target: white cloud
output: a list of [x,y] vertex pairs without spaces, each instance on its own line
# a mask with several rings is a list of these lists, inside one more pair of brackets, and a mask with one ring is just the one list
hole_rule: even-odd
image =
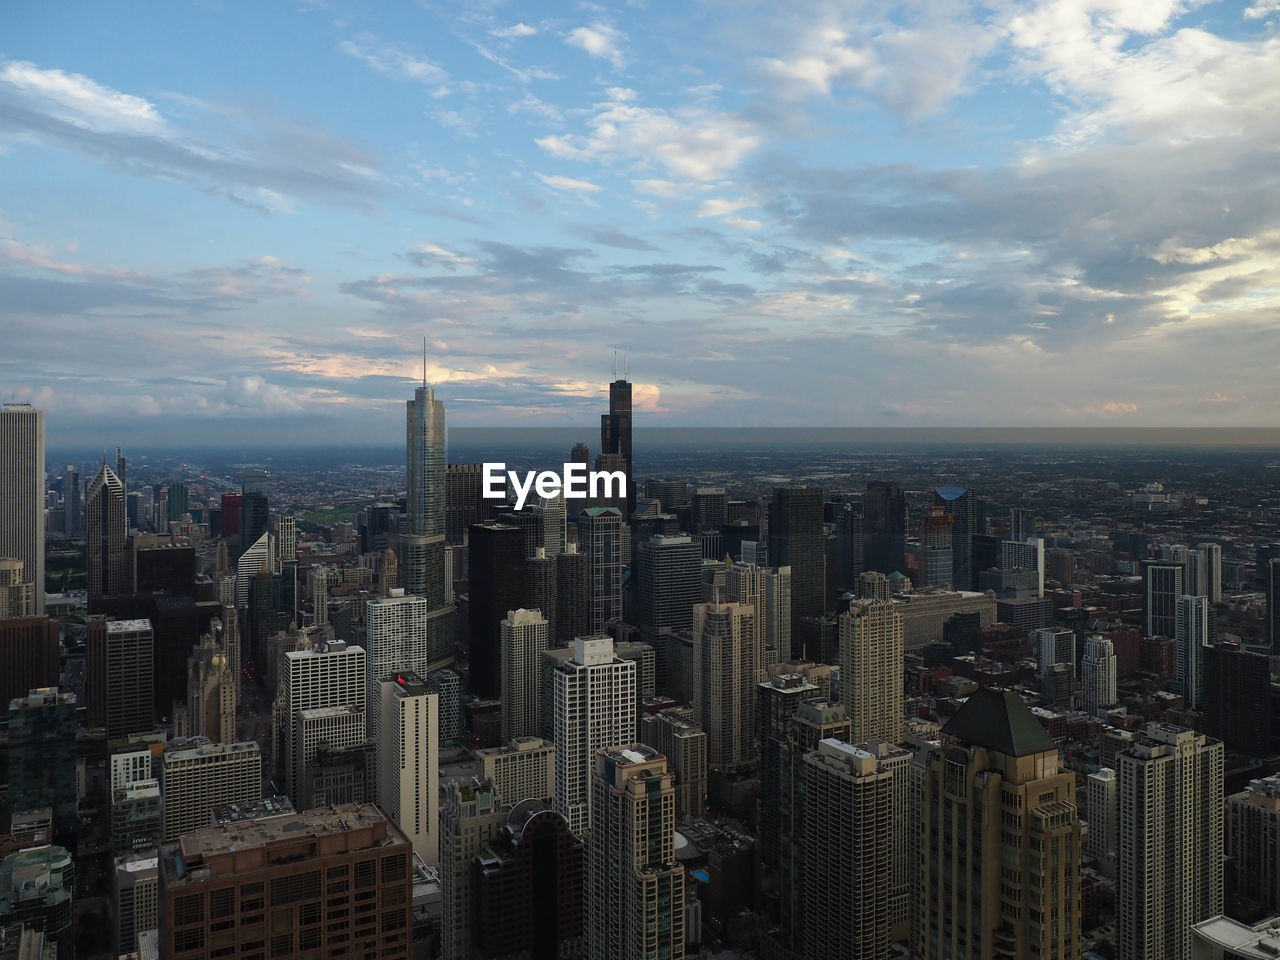
[[435,243],[423,243],[411,247],[407,255],[408,259],[420,266],[441,266],[453,271],[460,267],[469,267],[475,264],[475,259]]
[[339,51],[360,61],[377,72],[394,76],[430,87],[436,96],[441,96],[449,92],[450,74],[438,65],[427,59],[410,54],[393,44],[382,41],[373,34],[362,33],[353,40],[344,40],[337,45]]
[[567,36],[565,42],[569,45],[583,50],[593,57],[608,60],[616,70],[624,66],[624,58],[620,45],[626,38],[624,34],[609,25],[598,22],[588,26],[574,28]]
[[724,198],[712,198],[703,202],[696,211],[696,216],[701,218],[710,217],[726,217],[742,209],[752,206],[752,202],[745,198],[728,199]]
[[490,31],[490,35],[503,39],[515,39],[524,38],[538,34],[538,28],[521,22],[517,23],[507,27],[495,29]]
[[5,84],[42,106],[48,114],[83,127],[103,131],[160,133],[166,125],[154,105],[145,99],[105,87],[85,76],[56,69],[43,69],[32,63],[24,61],[9,61],[0,72],[0,84]]
[[587,181],[559,175],[548,176],[541,173],[535,173],[538,179],[547,186],[559,191],[584,192],[592,193],[599,192],[602,188],[597,184]]

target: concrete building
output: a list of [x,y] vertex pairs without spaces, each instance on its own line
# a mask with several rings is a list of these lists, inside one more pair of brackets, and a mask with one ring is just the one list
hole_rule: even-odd
[[626,531],[621,511],[616,507],[588,507],[578,516],[578,546],[586,558],[586,568],[589,602],[589,631],[594,634],[602,633],[608,621],[622,616],[622,572],[627,563]]
[[1119,800],[1117,839],[1116,956],[1121,960],[1161,957],[1167,960],[1190,960],[1192,947],[1191,927],[1222,912],[1223,903],[1223,744],[1190,730],[1155,722],[1116,756]]
[[[185,711],[188,720],[185,735],[206,737],[214,742],[233,742],[236,738],[236,683],[228,651],[218,641],[225,636],[221,621],[214,620],[209,632],[204,633],[188,659],[187,697]],[[234,613],[228,622],[234,622]]]
[[111,621],[93,620],[87,626],[86,651],[86,704],[89,726],[103,726],[109,740],[151,730],[153,725],[154,669],[154,633],[149,619]]
[[475,902],[475,859],[482,849],[495,838],[507,821],[506,809],[490,781],[473,778],[470,782],[454,780],[446,784],[444,798],[440,808],[440,876],[442,896],[441,946],[444,960],[471,960],[471,945],[474,939],[474,927],[480,920]]
[[366,712],[369,739],[376,742],[379,738],[381,682],[402,671],[410,671],[426,677],[431,665],[429,645],[428,616],[431,612],[429,603],[425,598],[408,594],[402,588],[390,590],[390,596],[366,601],[366,667],[367,685]]
[[257,742],[210,743],[201,738],[170,741],[160,759],[160,783],[164,801],[164,840],[169,841],[207,826],[214,808],[227,803],[249,803],[261,799],[263,775],[261,751]]
[[59,681],[60,657],[60,623],[43,615],[15,619],[0,619],[0,662],[5,663],[5,670],[0,673],[0,705],[8,704],[14,698],[24,696],[32,689],[56,686]]
[[911,651],[942,640],[944,624],[953,614],[963,612],[978,612],[981,618],[981,626],[986,627],[996,622],[996,598],[988,593],[936,591],[896,595],[892,599],[903,619],[904,650]]
[[1250,782],[1247,789],[1228,798],[1226,808],[1225,852],[1228,865],[1234,878],[1236,899],[1244,905],[1269,914],[1280,914],[1280,773]]
[[45,412],[25,403],[5,402],[0,409],[0,492],[0,556],[14,558],[22,562],[26,576],[32,584],[33,615],[43,615],[45,602]]
[[686,938],[684,925],[685,871],[675,858],[675,790],[666,759],[644,744],[626,743],[596,751],[591,786],[593,796],[588,849],[586,909],[586,958],[592,960],[681,960],[685,955]]
[[47,807],[53,810],[56,835],[61,836],[75,830],[78,789],[76,785],[76,699],[73,693],[60,693],[57,687],[35,689],[10,702],[8,713],[8,806],[11,811],[22,811]]
[[518,609],[509,611],[507,617],[500,621],[500,680],[502,707],[502,735],[504,742],[523,737],[537,736],[541,731],[542,700],[539,686],[541,653],[549,648],[549,623],[539,610]]
[[1117,665],[1114,647],[1110,639],[1101,635],[1091,635],[1087,642],[1081,668],[1083,696],[1083,709],[1089,716],[1094,717],[1117,705]]
[[74,862],[69,852],[61,846],[43,845],[12,852],[0,862],[0,928],[20,923],[44,935],[45,948],[52,947],[51,953],[33,955],[32,959],[75,957],[74,878]]
[[112,885],[114,916],[114,932],[113,949],[116,957],[138,950],[138,933],[158,930],[159,924],[158,896],[159,890],[158,850],[152,849],[144,853],[131,854],[119,857],[115,860]]
[[692,607],[700,601],[701,548],[689,535],[654,535],[638,543],[636,549],[637,621],[643,636],[655,638],[665,630],[689,629],[692,625]]
[[0,621],[35,616],[34,585],[26,579],[25,567],[22,560],[10,557],[0,557]]
[[708,761],[706,733],[696,722],[692,711],[684,708],[667,708],[655,714],[646,714],[641,719],[639,732],[641,740],[667,759],[676,792],[676,815],[678,823],[705,815],[708,790]]
[[916,830],[915,811],[916,797],[919,787],[913,776],[913,752],[894,743],[875,739],[857,745],[858,749],[873,755],[876,759],[880,770],[889,772],[893,779],[891,803],[891,873],[888,898],[892,940],[903,941],[908,939],[912,893],[912,880],[915,870],[915,864],[912,854]]
[[1174,691],[1182,693],[1187,708],[1198,710],[1203,707],[1204,693],[1204,649],[1209,643],[1211,606],[1208,597],[1185,595],[1177,598],[1176,604],[1175,637],[1177,645],[1177,661],[1174,682]]
[[438,774],[439,762],[437,697],[415,673],[404,671],[380,683],[381,733],[377,742],[378,800],[388,816],[411,841],[414,853],[430,866],[439,862],[438,809]]
[[853,606],[839,618],[842,700],[852,727],[853,742],[878,739],[895,744],[901,741],[904,686],[904,625],[898,606],[891,602],[879,601]]
[[86,500],[86,558],[88,593],[90,610],[96,612],[104,597],[121,595],[131,591],[130,570],[125,548],[126,531],[124,489],[113,471],[104,462],[87,489]]
[[555,781],[555,744],[536,736],[515,738],[504,746],[476,750],[475,755],[480,777],[491,782],[496,793],[508,804],[513,805],[525,799],[534,799],[550,802],[554,795]]
[[763,674],[762,653],[756,646],[755,607],[745,604],[714,601],[694,606],[694,671],[693,708],[696,719],[707,735],[708,766],[714,769],[726,769],[751,762],[754,758],[753,735],[755,685]]
[[1174,637],[1176,632],[1177,599],[1186,593],[1183,582],[1185,570],[1182,562],[1171,560],[1154,560],[1142,562],[1144,609],[1144,636]]
[[113,851],[118,855],[133,853],[155,848],[162,839],[163,827],[163,808],[159,782],[154,779],[142,779],[112,790],[111,801],[111,843]]
[[1103,875],[1109,878],[1115,878],[1117,847],[1117,831],[1119,811],[1118,783],[1115,770],[1103,767],[1087,776],[1087,787],[1088,831],[1084,851],[1095,859]]

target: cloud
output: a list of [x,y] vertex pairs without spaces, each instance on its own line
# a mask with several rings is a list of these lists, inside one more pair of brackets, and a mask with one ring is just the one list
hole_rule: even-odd
[[545,185],[559,191],[595,193],[602,189],[599,185],[583,180],[557,175],[546,175],[535,172],[535,176]]
[[381,182],[376,158],[338,139],[264,110],[179,98],[185,112],[196,117],[191,129],[163,116],[153,102],[100,85],[86,76],[41,68],[31,63],[8,61],[0,71],[0,132],[20,141],[65,150],[129,175],[177,181],[265,214],[292,210],[292,200],[371,210]]
[[608,60],[615,70],[621,70],[625,62],[620,45],[626,39],[625,34],[606,24],[596,22],[591,25],[574,28],[564,39],[567,44],[585,51],[592,57]]
[[728,199],[722,198],[713,198],[701,203],[696,212],[696,216],[701,218],[710,217],[726,217],[744,208],[753,206],[752,202],[745,198]]
[[524,38],[536,35],[538,31],[537,27],[526,24],[522,21],[503,28],[497,28],[490,31],[490,35],[503,39],[517,39]]
[[475,259],[434,243],[424,243],[412,247],[405,255],[406,259],[418,266],[425,267],[439,266],[454,271],[461,267],[469,267],[475,264]]
[[[736,116],[691,106],[669,111],[637,105],[634,91],[624,88],[610,88],[606,100],[596,104],[587,122],[587,135],[551,135],[535,141],[546,153],[559,158],[623,163],[639,171],[656,163],[672,178],[703,181],[723,179],[762,143],[762,137],[748,122]],[[652,187],[657,181],[642,178],[638,181]]]
[[657,251],[657,247],[647,241],[624,232],[615,226],[605,225],[570,224],[565,229],[572,234],[594,243],[615,248],[639,251]]
[[363,33],[354,38],[340,42],[337,49],[346,55],[358,60],[375,71],[427,86],[435,96],[443,96],[450,92],[450,75],[445,69],[429,60],[412,55],[396,45],[382,41],[375,34]]

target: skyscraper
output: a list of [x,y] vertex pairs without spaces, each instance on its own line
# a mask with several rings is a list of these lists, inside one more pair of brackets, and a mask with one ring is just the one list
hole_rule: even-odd
[[1176,633],[1177,609],[1177,598],[1185,594],[1183,583],[1184,567],[1180,561],[1151,560],[1142,563],[1144,594],[1144,631],[1147,636],[1173,637]]
[[112,470],[104,463],[89,485],[86,500],[86,562],[90,611],[96,611],[105,597],[122,595],[130,590],[130,578],[125,552],[125,506],[122,486]]
[[268,472],[260,469],[246,469],[243,474],[242,488],[240,532],[240,549],[244,552],[257,543],[269,527]]
[[633,470],[632,427],[632,385],[624,376],[609,383],[609,413],[601,416],[601,446],[596,468],[611,470],[622,469],[626,476],[626,492],[625,505],[619,504],[625,522],[629,520],[635,509],[635,488]]
[[100,723],[105,729],[108,740],[152,730],[154,635],[151,622],[145,619],[140,620],[92,621],[88,624],[86,647],[86,705],[91,723]]
[[593,757],[591,820],[588,844],[586,942],[586,960],[681,960],[685,954],[684,904],[685,900],[685,871],[675,858],[674,841],[676,814],[675,790],[666,759],[644,744],[624,743],[597,751]]
[[64,469],[63,476],[62,531],[69,536],[75,536],[84,530],[84,506],[81,483],[79,472],[74,465],[68,464]]
[[1088,836],[1085,852],[1097,860],[1105,877],[1114,878],[1116,867],[1117,841],[1117,827],[1119,811],[1118,786],[1115,770],[1104,766],[1087,777]]
[[1251,781],[1246,789],[1227,798],[1226,813],[1226,859],[1235,879],[1236,900],[1263,913],[1272,915],[1280,911],[1280,775],[1274,775]]
[[708,771],[706,734],[694,719],[692,711],[682,708],[668,708],[656,714],[645,714],[641,719],[641,739],[658,753],[667,758],[676,789],[676,814],[678,822],[704,816],[706,806]]
[[917,573],[919,586],[946,586],[952,583],[953,571],[952,528],[954,519],[943,507],[930,507],[922,521],[920,533],[920,565]]
[[377,743],[378,790],[379,804],[413,844],[413,852],[432,865],[439,863],[438,771],[439,765],[438,698],[414,672],[402,671],[380,683],[380,734]]
[[1210,603],[1207,597],[1183,595],[1177,599],[1175,630],[1175,637],[1177,645],[1177,659],[1175,675],[1175,689],[1182,694],[1187,707],[1197,711],[1203,707],[1204,681],[1204,648],[1208,645],[1209,633]]
[[976,582],[976,574],[973,568],[973,535],[982,531],[976,530],[975,501],[974,493],[971,489],[955,486],[943,486],[934,489],[934,504],[945,508],[954,517],[951,529],[952,537],[953,567],[952,586],[958,590],[972,590]]
[[1071,677],[1075,676],[1076,667],[1075,644],[1075,635],[1073,631],[1048,628],[1038,628],[1032,632],[1032,642],[1036,650],[1037,666],[1037,676],[1042,680],[1053,666],[1063,664],[1067,666]]
[[881,767],[875,754],[833,739],[824,739],[804,760],[804,898],[808,906],[801,955],[816,960],[878,960],[888,956],[892,918],[890,910],[893,848],[893,772]]
[[823,490],[818,487],[779,487],[774,490],[769,517],[769,563],[775,566],[790,566],[792,571],[791,601],[792,637],[799,636],[801,622],[807,617],[821,617],[826,608],[825,538],[823,522]]
[[912,931],[912,957],[928,960],[956,957],[979,958],[1077,956],[1080,933],[1079,863],[1081,835],[1075,800],[1075,774],[1061,768],[1058,748],[1023,701],[1013,692],[982,688],[973,693],[944,726],[942,744],[923,755],[924,775],[918,832],[921,848]]
[[588,556],[578,551],[577,544],[572,544],[556,558],[556,619],[555,646],[560,647],[569,647],[575,638],[590,635],[593,606],[591,600]]
[[841,685],[845,709],[852,726],[852,742],[858,743],[877,738],[896,745],[902,738],[904,679],[904,624],[896,605],[890,601],[877,601],[853,606],[839,618],[841,669]]
[[507,809],[489,781],[474,778],[469,782],[455,778],[445,785],[445,796],[440,809],[440,873],[442,906],[441,943],[443,960],[470,960],[474,926],[481,920],[476,906],[474,875],[477,871],[476,859],[481,850],[494,839],[508,820]]
[[751,762],[754,758],[753,740],[756,685],[763,672],[759,650],[756,646],[755,608],[749,604],[715,601],[693,607],[694,669],[694,687],[693,706],[695,717],[707,735],[708,766],[713,769],[723,770]]
[[197,738],[190,740],[170,741],[160,759],[160,779],[163,798],[164,838],[171,841],[208,825],[214,808],[224,804],[249,804],[262,798],[262,757],[259,745],[253,741],[215,744]]
[[1037,523],[1033,510],[1014,507],[1011,511],[1010,535],[1009,540],[1016,543],[1025,543],[1030,539],[1035,537]]
[[625,527],[620,509],[613,507],[588,507],[578,517],[578,547],[586,556],[587,577],[590,607],[589,629],[591,633],[602,633],[608,621],[622,616],[622,573],[627,561],[625,545]]
[[11,701],[8,710],[8,798],[10,811],[22,811],[45,807],[53,809],[55,829],[58,834],[71,831],[76,825],[76,697],[70,693],[60,693],[57,687],[35,689]]
[[864,570],[889,574],[905,571],[904,549],[906,525],[906,509],[904,492],[898,484],[887,481],[870,481],[867,485],[863,501]]
[[508,612],[522,607],[524,599],[524,556],[520,529],[507,524],[492,522],[471,526],[469,537],[469,621],[470,667],[469,684],[471,691],[482,699],[497,699],[501,694],[501,622]]
[[[1022,541],[1005,541],[1001,543],[1001,568],[1008,570],[1017,569],[1036,573],[1036,596],[1044,596],[1045,564],[1045,551],[1043,539],[1032,537]],[[975,575],[981,572],[976,570]]]
[[37,410],[28,403],[6,403],[0,409],[0,556],[20,559],[33,586],[36,617],[45,612],[45,411]]
[[636,719],[636,663],[616,657],[613,640],[605,636],[576,638],[572,656],[556,666],[552,675],[554,742],[556,746],[554,807],[565,817],[574,833],[581,837],[589,826],[590,782],[595,752],[606,747],[635,741]]
[[1155,722],[1126,749],[1117,755],[1119,810],[1117,841],[1116,953],[1118,960],[1144,960],[1158,956],[1167,960],[1190,960],[1192,953],[1191,925],[1223,912],[1223,744],[1190,730]]
[[215,742],[232,742],[236,740],[236,688],[228,651],[224,645],[225,640],[229,639],[221,621],[214,620],[209,631],[201,635],[200,641],[192,650],[188,662],[188,678],[185,710],[191,735],[205,737]]
[[502,738],[505,743],[517,738],[539,736],[541,729],[541,654],[549,647],[549,624],[538,610],[517,609],[510,611],[500,624],[502,724]]
[[1265,570],[1264,586],[1266,599],[1265,610],[1266,623],[1265,638],[1272,655],[1280,655],[1280,557],[1268,560]]
[[691,628],[692,623],[692,608],[701,598],[701,555],[699,545],[689,536],[654,535],[640,542],[636,548],[636,564],[634,574],[637,591],[638,608],[637,619],[643,636],[656,639],[663,631]]
[[1092,635],[1088,639],[1082,664],[1083,709],[1090,717],[1095,717],[1102,711],[1115,706],[1117,702],[1117,678],[1116,657],[1112,641],[1103,635]]
[[428,641],[428,604],[424,598],[407,595],[400,587],[390,591],[390,597],[369,600],[366,604],[366,628],[367,684],[366,715],[369,739],[377,742],[379,738],[381,691],[378,684],[400,672],[411,672],[425,676],[431,663]]

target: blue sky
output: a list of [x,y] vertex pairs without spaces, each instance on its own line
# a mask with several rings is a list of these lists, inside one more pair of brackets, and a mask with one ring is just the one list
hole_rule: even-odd
[[0,391],[47,408],[52,443],[395,441],[427,337],[428,371],[456,424],[589,423],[603,403],[615,345],[627,345],[638,408],[648,422],[696,425],[1272,425],[1280,390],[1280,0],[1230,3],[1118,0],[866,2],[388,3],[6,4],[0,22]]

